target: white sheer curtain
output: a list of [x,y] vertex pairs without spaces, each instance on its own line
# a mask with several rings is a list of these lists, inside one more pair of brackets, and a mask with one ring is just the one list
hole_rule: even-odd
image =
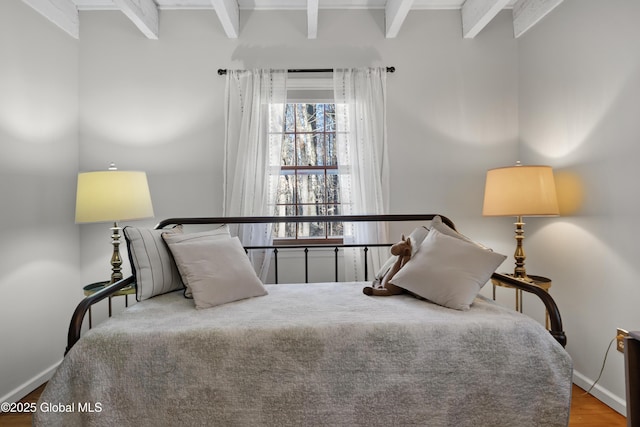
[[[228,70],[226,80],[225,127],[224,192],[223,216],[269,216],[274,214],[274,206],[280,169],[280,156],[286,104],[286,83],[287,75],[285,70]],[[237,233],[245,246],[263,246],[272,244],[272,226],[259,224],[240,227]],[[270,254],[262,251],[250,251],[250,257],[259,276],[264,282],[269,268]]]
[[[342,214],[383,214],[388,212],[389,172],[386,130],[386,68],[368,68],[366,69],[335,69],[333,74],[334,78],[334,92],[336,107],[336,131]],[[387,224],[357,223],[345,224],[344,237],[345,243],[366,243],[387,242]],[[362,254],[348,249],[345,253],[345,272],[347,280],[364,280],[364,267]],[[388,256],[388,250],[370,249],[369,279],[372,279],[375,273]]]

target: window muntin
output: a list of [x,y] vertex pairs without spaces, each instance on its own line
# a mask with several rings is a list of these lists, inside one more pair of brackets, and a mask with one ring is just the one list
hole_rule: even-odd
[[[282,216],[339,215],[341,211],[336,142],[335,103],[291,103],[286,105],[285,122],[281,153],[281,169],[278,184],[276,204],[274,216]],[[274,225],[273,236],[277,243],[298,243],[311,240],[341,240],[343,232],[343,223],[327,223],[323,222],[299,224],[285,222]]]

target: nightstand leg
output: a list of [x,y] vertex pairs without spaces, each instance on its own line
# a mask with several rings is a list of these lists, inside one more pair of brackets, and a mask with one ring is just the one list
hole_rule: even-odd
[[549,329],[549,316],[547,311],[545,309],[545,326],[548,331]]

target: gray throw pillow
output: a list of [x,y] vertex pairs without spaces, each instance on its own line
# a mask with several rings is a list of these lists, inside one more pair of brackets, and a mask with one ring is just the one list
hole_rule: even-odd
[[167,242],[173,254],[180,272],[187,280],[191,289],[196,308],[203,309],[247,298],[266,295],[267,292],[254,270],[239,239],[235,237],[226,238],[185,240],[177,241],[168,238]]
[[476,296],[498,266],[505,260],[506,256],[480,247],[474,243],[439,232],[436,228],[432,228],[416,253],[392,279],[391,283],[437,304],[459,310],[468,310]]
[[125,237],[130,261],[136,284],[136,298],[139,302],[158,295],[185,288],[172,256],[166,244],[162,238],[162,233],[178,234],[182,233],[182,227],[178,226],[168,230],[160,230],[144,228],[137,228],[128,226],[123,229]]
[[[190,242],[214,240],[221,238],[231,238],[228,226],[225,224],[213,230],[199,232],[180,234],[167,233],[162,235],[166,243],[175,243]],[[185,287],[184,296],[189,299],[193,298],[191,288],[187,276],[178,269]]]

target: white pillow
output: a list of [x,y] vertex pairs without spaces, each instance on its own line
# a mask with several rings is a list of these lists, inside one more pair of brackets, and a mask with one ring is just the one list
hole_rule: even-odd
[[492,250],[479,243],[474,241],[467,237],[461,234],[444,223],[443,224],[442,220],[440,216],[435,216],[431,222],[431,226],[440,232],[449,236],[458,238],[481,247],[483,249]]
[[136,284],[136,300],[141,301],[159,295],[184,288],[184,286],[172,256],[162,237],[162,232],[174,235],[183,233],[180,225],[168,230],[161,230],[129,227],[122,229],[125,236],[130,261]]
[[441,233],[433,227],[417,252],[392,279],[392,284],[401,287],[437,304],[447,307],[460,310],[468,310],[480,290],[488,280],[497,267],[505,260],[507,256],[481,248],[473,243]]
[[[222,238],[231,238],[228,226],[225,224],[213,230],[192,233],[180,234],[178,235],[167,232],[167,234],[161,234],[164,241],[168,243],[178,243],[190,241],[190,242],[214,240]],[[184,295],[187,298],[192,298],[192,292],[187,278],[184,274],[180,273],[181,275],[182,282],[185,288]]]
[[186,277],[197,309],[203,309],[247,298],[266,295],[267,292],[254,270],[238,237],[233,238],[201,239],[187,239],[178,242],[167,240],[181,274]]

